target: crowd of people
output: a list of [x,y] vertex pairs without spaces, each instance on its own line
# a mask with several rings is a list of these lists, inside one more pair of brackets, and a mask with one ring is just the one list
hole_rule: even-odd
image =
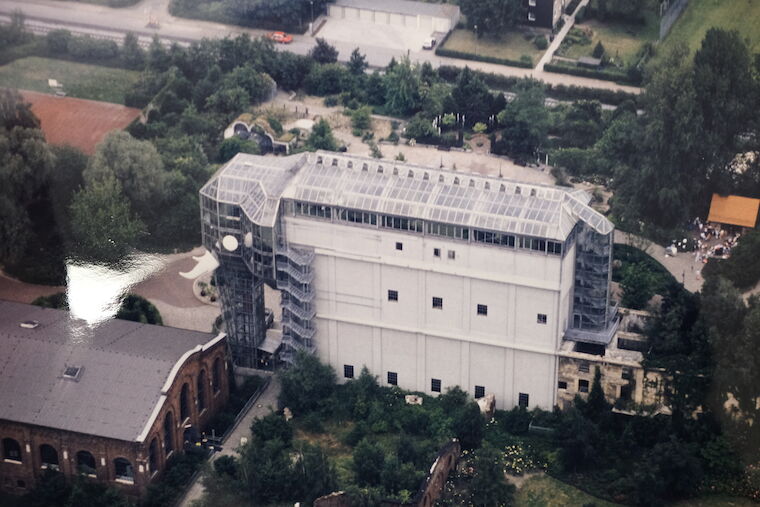
[[697,217],[693,222],[695,233],[693,248],[697,262],[707,263],[708,259],[712,257],[720,258],[724,259],[729,257],[732,249],[737,243],[741,234],[737,231],[733,231],[718,224],[704,223]]

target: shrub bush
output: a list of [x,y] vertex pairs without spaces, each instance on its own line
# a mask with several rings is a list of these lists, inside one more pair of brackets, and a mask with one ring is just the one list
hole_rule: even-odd
[[596,45],[593,50],[592,55],[595,58],[601,58],[603,57],[605,53],[605,49],[601,41],[599,41]]
[[533,66],[532,58],[527,55],[523,55],[519,60],[515,60],[484,55],[480,55],[448,49],[439,46],[435,51],[435,54],[441,56],[458,58],[497,64],[527,68],[532,68]]
[[542,51],[547,49],[549,44],[548,41],[545,36],[541,35],[535,38],[534,43],[537,48]]
[[547,63],[544,67],[545,70],[550,72],[561,73],[602,80],[613,81],[621,84],[636,85],[641,83],[630,83],[628,74],[619,71],[603,70],[590,69],[568,65],[552,63]]

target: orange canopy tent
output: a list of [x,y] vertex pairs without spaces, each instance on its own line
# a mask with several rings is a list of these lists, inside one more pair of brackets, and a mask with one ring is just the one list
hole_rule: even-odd
[[721,196],[713,193],[711,205],[707,221],[712,222],[754,228],[756,223],[758,212],[760,205],[760,199],[749,198],[731,195],[727,196]]

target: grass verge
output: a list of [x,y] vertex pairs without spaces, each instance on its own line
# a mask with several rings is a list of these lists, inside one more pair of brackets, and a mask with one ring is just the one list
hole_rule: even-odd
[[670,47],[680,43],[685,43],[693,53],[699,48],[704,37],[709,28],[715,27],[730,30],[737,30],[742,38],[747,40],[750,53],[760,53],[760,30],[758,30],[758,20],[760,20],[760,2],[745,0],[691,0],[681,16],[676,22],[671,31],[661,44],[658,53],[662,54]]
[[124,104],[125,94],[139,78],[139,72],[32,56],[15,60],[6,65],[0,67],[0,87],[14,88],[49,93],[51,89],[48,84],[48,79],[55,79],[63,85],[63,89],[67,95],[72,97]]
[[531,38],[527,39],[520,32],[509,32],[498,37],[484,36],[478,40],[473,31],[458,29],[451,33],[441,47],[445,51],[452,51],[461,54],[464,59],[469,55],[475,60],[486,59],[494,61],[499,60],[518,62],[525,56],[529,57],[534,64],[539,60],[543,52],[536,47]]
[[585,505],[594,505],[598,507],[610,507],[617,505],[594,497],[568,484],[562,482],[547,475],[541,475],[526,480],[515,496],[515,507],[581,507]]

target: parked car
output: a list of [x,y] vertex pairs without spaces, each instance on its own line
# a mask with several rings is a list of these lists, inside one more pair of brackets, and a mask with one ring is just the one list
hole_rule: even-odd
[[288,44],[292,42],[293,40],[292,36],[284,32],[280,31],[275,31],[268,34],[268,38],[273,41],[277,43]]
[[428,50],[432,50],[435,46],[437,42],[435,38],[430,37],[426,39],[423,43],[423,49]]

